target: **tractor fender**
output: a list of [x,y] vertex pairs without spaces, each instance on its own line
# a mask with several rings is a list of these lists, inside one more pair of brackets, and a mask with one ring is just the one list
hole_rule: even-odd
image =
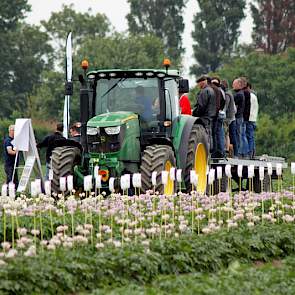
[[186,166],[187,155],[188,151],[188,147],[189,139],[193,125],[198,124],[196,125],[201,125],[205,127],[205,122],[203,122],[201,118],[190,116],[188,116],[184,127],[182,132],[181,137],[180,145],[178,151],[179,152],[180,168],[183,170],[185,170]]
[[170,146],[173,150],[174,152],[174,148],[173,143],[170,138],[162,137],[159,137],[151,139],[151,144],[164,145]]
[[79,142],[69,139],[62,138],[60,139],[55,140],[53,144],[53,148],[59,147],[66,146],[76,147],[80,149],[80,150],[82,154],[83,150],[82,146]]

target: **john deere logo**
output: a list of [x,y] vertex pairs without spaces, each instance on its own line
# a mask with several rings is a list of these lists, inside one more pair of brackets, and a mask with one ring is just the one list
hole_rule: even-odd
[[106,140],[105,136],[101,136],[100,138],[102,143],[106,141]]

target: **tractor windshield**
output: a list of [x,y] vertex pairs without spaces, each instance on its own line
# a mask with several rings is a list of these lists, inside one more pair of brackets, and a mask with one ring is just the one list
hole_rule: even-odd
[[147,122],[155,120],[160,113],[159,94],[159,86],[157,78],[121,78],[115,79],[100,79],[97,81],[95,110],[96,115],[98,115],[109,112],[128,111],[136,113],[140,115],[140,119]]

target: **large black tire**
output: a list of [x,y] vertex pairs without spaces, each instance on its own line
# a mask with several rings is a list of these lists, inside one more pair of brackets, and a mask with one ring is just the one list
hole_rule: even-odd
[[199,176],[199,180],[198,184],[197,191],[204,193],[206,192],[206,187],[207,179],[206,172],[208,164],[209,146],[209,138],[207,133],[205,129],[202,125],[193,125],[189,139],[188,149],[186,162],[186,166],[184,176],[184,180],[187,192],[191,190],[190,177],[190,171],[197,167],[196,172]]
[[[168,169],[165,169],[166,164],[170,161],[171,167],[176,167],[176,161],[173,150],[170,146],[162,145],[154,145],[146,147],[143,153],[140,169],[142,182],[142,187],[144,191],[151,189],[153,189],[152,182],[152,172],[157,171],[157,184],[155,190],[162,194],[164,193],[164,187],[161,183],[161,172]],[[176,181],[173,184],[173,191],[170,191],[171,195],[175,192],[176,186]]]
[[53,179],[51,183],[51,187],[53,192],[59,193],[60,191],[60,186],[59,181],[60,177],[63,177],[69,175],[73,175],[74,171],[74,166],[80,162],[81,158],[81,152],[79,148],[75,147],[64,146],[62,147],[58,147],[53,150],[51,160],[51,164],[53,172]]

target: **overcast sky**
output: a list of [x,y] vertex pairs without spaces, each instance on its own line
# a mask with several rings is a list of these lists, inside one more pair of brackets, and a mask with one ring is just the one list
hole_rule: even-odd
[[[27,22],[34,24],[38,24],[42,20],[48,20],[52,12],[60,11],[63,4],[69,5],[73,2],[75,10],[82,12],[86,12],[90,7],[94,13],[104,13],[109,19],[118,32],[127,30],[127,22],[125,17],[129,10],[129,6],[126,0],[29,0],[28,2],[32,7],[32,11],[28,15]],[[192,40],[191,36],[193,16],[198,9],[197,0],[189,0],[184,13],[185,29],[183,40],[183,44],[186,50],[184,61],[184,76],[188,76],[189,66],[195,62],[192,59]],[[247,18],[241,23],[241,33],[240,42],[250,43],[251,39],[251,33],[252,21],[249,13],[247,13]]]

